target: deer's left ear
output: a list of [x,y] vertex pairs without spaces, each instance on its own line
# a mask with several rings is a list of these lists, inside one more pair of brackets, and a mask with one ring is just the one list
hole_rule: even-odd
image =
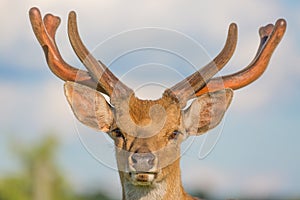
[[220,90],[215,92],[209,93],[204,94],[194,100],[189,108],[186,109],[183,113],[183,121],[184,127],[189,135],[200,135],[213,128],[219,124],[231,102],[233,95],[233,91],[230,89],[226,89],[224,90]]

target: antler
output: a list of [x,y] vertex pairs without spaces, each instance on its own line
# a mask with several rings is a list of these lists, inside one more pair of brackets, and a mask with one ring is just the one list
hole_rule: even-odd
[[281,40],[286,30],[286,21],[283,19],[278,19],[275,25],[271,24],[260,28],[259,32],[261,41],[256,55],[252,62],[244,69],[236,73],[229,75],[220,77],[212,78],[218,71],[222,69],[232,56],[236,43],[236,26],[231,25],[229,29],[228,38],[225,47],[217,57],[210,63],[200,70],[196,72],[183,81],[177,84],[165,92],[171,92],[178,97],[183,107],[188,99],[192,98],[193,92],[196,92],[195,96],[199,96],[205,93],[223,89],[225,88],[238,89],[243,87],[251,83],[261,76],[265,70],[275,49]]
[[127,92],[131,92],[131,90],[121,82],[109,71],[105,65],[99,62],[91,55],[82,42],[79,36],[77,26],[75,12],[70,12],[69,16],[68,31],[71,44],[76,54],[86,67],[88,72],[73,67],[64,61],[56,45],[55,36],[56,31],[61,21],[59,17],[48,14],[42,19],[39,9],[34,7],[30,9],[29,14],[33,30],[38,40],[44,51],[47,62],[49,67],[54,74],[65,81],[71,81],[86,85],[111,96],[114,90],[116,96]]
[[[47,63],[51,71],[57,76],[61,79],[65,81],[76,81],[83,84],[87,85],[91,87],[95,87],[97,85],[95,81],[91,78],[88,72],[81,70],[75,68],[65,62],[61,56],[56,44],[55,37],[56,31],[61,22],[60,18],[49,14],[46,15],[42,21],[42,18],[39,9],[34,7],[30,9],[29,14],[32,27],[35,35],[38,40],[44,51]],[[102,90],[101,92],[106,92]]]
[[220,53],[212,61],[202,68],[182,81],[178,83],[165,92],[170,93],[177,96],[183,105],[189,98],[191,98],[194,93],[205,86],[208,81],[219,71],[225,66],[232,56],[234,52],[237,42],[237,24],[232,23],[229,27],[227,39],[224,47]]
[[256,55],[251,63],[246,67],[240,71],[230,75],[215,78],[211,79],[205,87],[197,92],[195,96],[199,96],[202,94],[207,92],[211,92],[225,88],[238,89],[246,86],[254,81],[260,77],[266,69],[269,62],[271,58],[272,54],[281,40],[285,32],[287,24],[284,19],[278,19],[275,25],[269,23],[267,26],[261,27],[259,31],[260,37],[260,44]]
[[74,51],[78,57],[88,70],[92,76],[94,80],[96,80],[101,86],[111,97],[113,90],[115,95],[122,94],[128,94],[132,93],[131,89],[130,89],[117,78],[104,64],[99,61],[97,61],[84,45],[79,35],[77,26],[76,13],[73,11],[69,13],[68,26],[68,33],[70,41]]
[[[164,92],[176,95],[179,99],[182,105],[185,105],[186,101],[194,95],[199,96],[204,93],[218,90],[226,88],[238,89],[251,83],[261,76],[265,70],[275,49],[281,40],[286,30],[286,21],[283,19],[278,19],[275,25],[271,24],[259,29],[261,41],[256,55],[251,63],[244,69],[236,73],[226,76],[211,78],[225,66],[234,53],[237,41],[237,28],[236,24],[231,24],[229,28],[226,43],[223,49],[215,59],[200,70],[191,75],[184,80],[178,83]],[[88,72],[73,67],[64,61],[57,47],[55,39],[56,31],[61,21],[59,17],[47,14],[42,21],[40,11],[36,8],[30,8],[29,15],[33,30],[38,40],[44,51],[47,62],[49,67],[54,74],[65,81],[75,81],[93,88],[110,96],[114,93],[116,98],[121,94],[131,94],[132,90],[116,78],[110,70],[102,63],[96,60],[90,53],[84,45],[79,35],[77,25],[76,16],[76,12],[70,12],[68,23],[68,35],[73,49],[78,57],[88,70]]]

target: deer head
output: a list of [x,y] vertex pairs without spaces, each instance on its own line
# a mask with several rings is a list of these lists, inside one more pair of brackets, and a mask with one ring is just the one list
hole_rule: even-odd
[[[275,25],[270,24],[259,29],[261,41],[256,56],[248,66],[239,72],[230,75],[219,77],[214,77],[217,72],[223,68],[232,56],[237,42],[237,27],[235,23],[229,26],[228,35],[224,48],[212,61],[195,73],[165,91],[160,99],[154,100],[142,100],[136,97],[133,90],[129,88],[123,83],[102,63],[94,58],[83,44],[78,32],[75,12],[70,12],[68,23],[68,33],[71,45],[77,55],[88,71],[80,70],[71,66],[64,61],[60,54],[55,41],[55,34],[61,19],[48,13],[42,21],[40,11],[36,8],[32,8],[29,13],[33,30],[44,51],[48,65],[54,74],[66,82],[64,86],[66,97],[75,115],[79,121],[88,126],[106,133],[115,141],[116,155],[118,167],[123,189],[123,199],[164,199],[191,199],[184,191],[181,185],[179,164],[180,152],[180,145],[189,135],[202,135],[219,124],[233,97],[233,91],[251,83],[261,76],[267,66],[273,52],[283,36],[286,28],[286,21],[280,18]],[[189,107],[185,108],[186,104],[189,99],[194,99]],[[110,98],[110,102],[106,101],[102,94],[107,94]]]

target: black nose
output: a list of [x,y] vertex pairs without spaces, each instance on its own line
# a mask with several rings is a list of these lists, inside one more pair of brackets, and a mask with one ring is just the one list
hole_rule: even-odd
[[131,157],[133,168],[135,168],[136,171],[146,172],[153,168],[155,163],[155,156],[151,153],[134,153]]

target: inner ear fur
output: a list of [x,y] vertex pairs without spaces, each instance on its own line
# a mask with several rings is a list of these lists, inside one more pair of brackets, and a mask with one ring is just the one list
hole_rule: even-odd
[[84,124],[90,127],[104,132],[108,132],[113,122],[113,118],[112,107],[107,103],[105,99],[101,93],[86,86],[72,82],[65,82],[64,87],[65,95],[72,110],[78,120]]
[[223,117],[231,102],[233,95],[233,90],[229,89],[220,90],[215,92],[209,93],[204,94],[196,98],[192,103],[183,113],[183,121],[185,129],[189,135],[200,135],[217,126],[221,121]]

